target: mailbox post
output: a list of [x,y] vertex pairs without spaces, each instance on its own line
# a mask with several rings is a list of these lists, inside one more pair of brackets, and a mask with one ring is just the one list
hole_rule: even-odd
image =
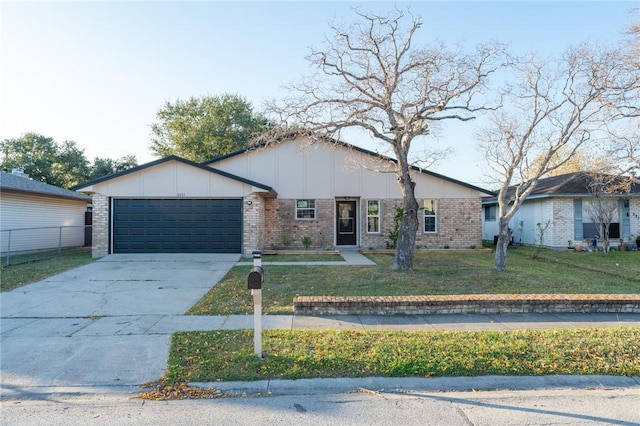
[[262,301],[262,286],[264,279],[264,272],[261,265],[262,251],[253,251],[253,266],[248,275],[248,288],[250,289],[253,296],[254,308],[254,353],[258,358],[262,358]]

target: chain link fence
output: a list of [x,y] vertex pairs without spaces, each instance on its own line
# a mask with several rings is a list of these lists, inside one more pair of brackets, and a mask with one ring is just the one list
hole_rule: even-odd
[[7,266],[11,264],[22,263],[60,255],[63,249],[67,248],[91,246],[92,225],[82,226],[56,226],[25,228],[6,229],[0,231],[0,253],[3,265]]

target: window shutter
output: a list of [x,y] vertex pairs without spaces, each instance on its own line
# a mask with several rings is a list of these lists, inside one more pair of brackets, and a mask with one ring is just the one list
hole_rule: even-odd
[[578,241],[584,239],[583,231],[582,208],[582,199],[574,199],[574,240]]

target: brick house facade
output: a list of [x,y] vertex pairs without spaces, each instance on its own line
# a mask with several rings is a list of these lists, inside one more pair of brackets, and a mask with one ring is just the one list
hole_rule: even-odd
[[[91,194],[94,200],[94,257],[116,252],[215,252],[228,251],[248,254],[257,249],[304,248],[306,243],[310,248],[323,249],[336,247],[387,248],[391,242],[389,234],[394,230],[396,207],[401,205],[401,194],[395,177],[393,160],[341,142],[322,140],[312,142],[303,138],[292,138],[256,149],[244,150],[199,164],[176,157],[169,157],[78,186],[76,190]],[[417,247],[460,247],[481,246],[481,196],[490,194],[483,189],[431,172],[413,169],[417,200],[423,208],[419,214],[420,224],[416,240]],[[192,213],[202,208],[202,214]]]

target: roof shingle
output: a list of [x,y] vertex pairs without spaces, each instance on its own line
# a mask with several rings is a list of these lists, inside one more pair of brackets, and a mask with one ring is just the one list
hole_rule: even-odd
[[30,193],[42,195],[59,198],[73,199],[91,202],[91,197],[77,192],[33,180],[26,177],[4,172],[0,172],[0,190],[26,193]]

